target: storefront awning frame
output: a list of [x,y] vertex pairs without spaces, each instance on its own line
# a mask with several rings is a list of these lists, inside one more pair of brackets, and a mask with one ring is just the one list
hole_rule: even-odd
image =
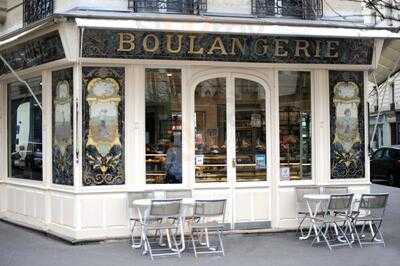
[[272,25],[241,24],[227,23],[201,22],[166,21],[131,20],[121,19],[103,19],[77,18],[75,20],[78,27],[85,28],[118,29],[167,31],[190,32],[245,34],[257,34],[266,35],[289,36],[319,37],[358,38],[372,38],[391,39],[400,38],[400,34],[384,29],[371,29],[349,28],[340,28],[308,26],[294,26]]
[[[6,66],[19,82],[23,83],[27,88],[29,92],[30,93],[41,110],[43,110],[43,108],[41,102],[40,102],[30,86],[25,80],[21,78],[2,55],[2,53],[0,50],[0,59],[2,63]],[[2,41],[0,41],[0,49],[10,43],[15,42],[19,40],[33,32],[35,32],[41,28],[42,28],[47,24],[41,24],[28,30],[22,32],[14,36],[9,38]]]

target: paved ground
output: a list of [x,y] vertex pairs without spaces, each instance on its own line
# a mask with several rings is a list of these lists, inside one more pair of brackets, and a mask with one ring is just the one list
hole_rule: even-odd
[[226,257],[208,256],[203,256],[197,259],[190,254],[186,254],[181,260],[174,258],[161,258],[151,263],[148,257],[141,257],[137,250],[133,251],[129,246],[127,241],[122,241],[73,246],[61,241],[49,238],[42,234],[6,223],[0,222],[0,266],[82,266],[123,266],[127,265],[131,266],[152,265],[205,265],[210,266],[218,265],[241,266],[260,265],[264,266],[269,265],[273,266],[278,265],[303,266],[321,265],[325,266],[332,265],[355,266],[386,265],[390,266],[399,265],[400,257],[400,189],[383,186],[374,185],[374,191],[381,192],[387,191],[391,193],[385,224],[386,248],[379,246],[370,246],[362,249],[358,248],[341,248],[329,253],[326,247],[310,247],[309,242],[296,240],[294,232],[253,235],[230,235],[225,237]]

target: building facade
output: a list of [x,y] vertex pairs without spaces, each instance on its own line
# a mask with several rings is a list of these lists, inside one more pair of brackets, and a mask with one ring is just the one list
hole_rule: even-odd
[[[159,191],[189,189],[196,198],[224,198],[228,200],[226,221],[232,230],[249,229],[286,229],[297,227],[295,187],[311,185],[331,186],[346,185],[354,192],[369,192],[368,125],[367,94],[368,74],[377,67],[384,41],[398,37],[388,27],[372,27],[356,14],[363,12],[362,6],[352,1],[184,0],[169,1],[157,0],[62,1],[41,0],[37,1],[7,1],[6,15],[1,29],[0,50],[2,61],[0,68],[0,218],[76,241],[128,236],[128,193],[136,191]],[[354,17],[351,10],[358,10]]]
[[[368,101],[369,105],[369,129],[370,139],[371,139],[375,129],[375,134],[371,149],[372,148],[374,149],[385,146],[400,145],[400,81],[398,74],[390,80],[387,86],[385,82],[377,90],[375,86],[371,85],[369,89],[369,97]],[[377,118],[379,114],[379,119]]]

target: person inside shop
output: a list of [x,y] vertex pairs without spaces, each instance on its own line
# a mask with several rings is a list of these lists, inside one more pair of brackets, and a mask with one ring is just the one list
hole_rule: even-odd
[[170,143],[171,144],[167,151],[165,164],[166,170],[166,182],[169,183],[182,183],[182,158],[181,137],[180,133],[176,132],[171,136]]

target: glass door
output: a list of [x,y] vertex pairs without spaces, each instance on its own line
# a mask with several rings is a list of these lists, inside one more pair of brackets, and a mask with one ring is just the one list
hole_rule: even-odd
[[227,182],[227,141],[226,88],[226,78],[214,78],[203,81],[196,86],[195,93],[195,139],[195,173],[196,183],[223,182]]
[[265,91],[262,85],[256,82],[246,79],[234,78],[235,94],[235,133],[236,138],[235,143],[236,158],[234,160],[234,166],[236,169],[236,182],[262,181],[266,181],[267,174],[266,131],[266,117],[265,113],[266,103]]
[[[209,79],[201,82],[196,86],[194,95],[195,127],[195,175],[196,183],[225,182],[236,180],[236,182],[267,181],[266,124],[266,96],[264,88],[261,84],[247,79],[222,77]],[[229,171],[231,166],[234,171]]]

